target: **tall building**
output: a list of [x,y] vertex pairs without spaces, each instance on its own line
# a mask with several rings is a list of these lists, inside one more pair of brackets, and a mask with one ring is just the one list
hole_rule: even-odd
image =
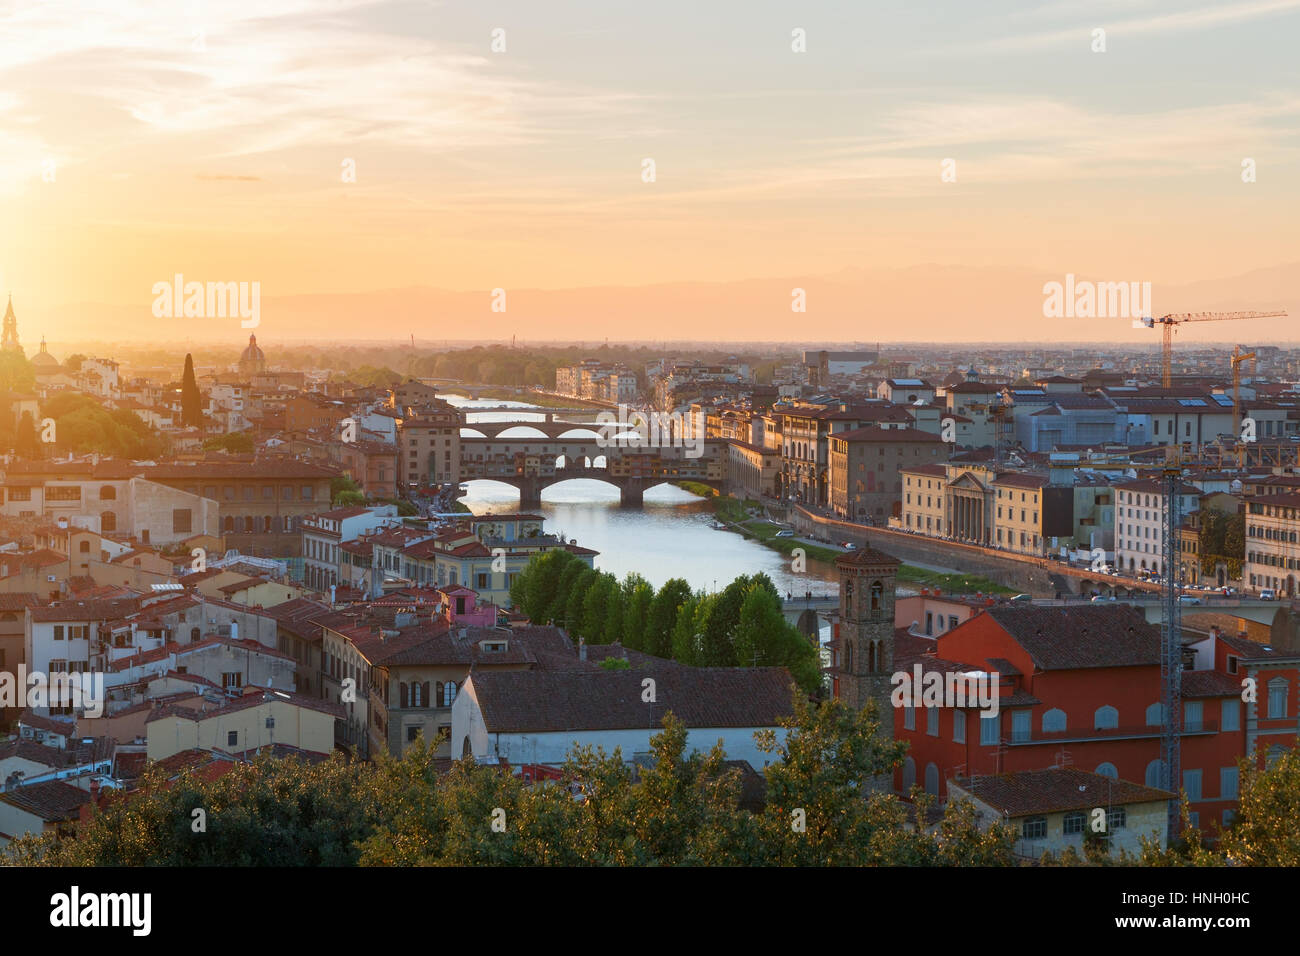
[[0,349],[7,351],[16,351],[21,354],[23,350],[18,338],[16,317],[12,307],[12,296],[10,296],[3,320],[3,334],[0,340]]
[[870,699],[876,701],[882,738],[892,739],[894,724],[891,700],[895,637],[895,584],[900,562],[892,556],[868,547],[840,555],[835,562],[839,576],[840,604],[836,638],[837,661],[833,674],[833,695],[856,710],[863,708]]

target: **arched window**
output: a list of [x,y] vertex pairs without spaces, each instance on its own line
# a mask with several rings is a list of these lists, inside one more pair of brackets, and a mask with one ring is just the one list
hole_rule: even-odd
[[422,683],[416,682],[411,685],[412,696],[411,707],[418,708],[423,707],[425,698]]
[[915,785],[916,779],[916,770],[913,758],[909,756],[904,759],[902,770],[902,785],[901,790],[905,794]]
[[851,641],[846,639],[844,647],[844,671],[852,673],[852,664],[853,650]]
[[453,705],[457,691],[457,686],[455,682],[449,681],[444,684],[443,707],[449,707]]
[[1147,726],[1163,726],[1164,722],[1164,708],[1162,703],[1157,702],[1149,706],[1146,710],[1146,722]]
[[410,698],[409,687],[407,683],[401,682],[399,685],[399,691],[400,707],[405,709],[409,707],[409,702]]
[[1094,716],[1094,729],[1116,729],[1118,726],[1118,714],[1117,709],[1109,705],[1105,705],[1096,710]]
[[99,495],[100,499],[105,501],[110,500],[116,500],[116,490],[113,486],[101,486]]
[[1165,766],[1163,760],[1157,759],[1148,764],[1145,774],[1145,784],[1149,787],[1158,788],[1164,786]]
[[79,544],[79,552],[83,554],[88,554],[90,550],[90,542],[86,540],[82,540]]
[[271,533],[273,529],[273,519],[271,515],[265,515],[263,518],[263,533]]
[[879,642],[875,641],[870,641],[868,645],[868,673],[876,673],[879,665],[878,654],[878,646]]
[[223,532],[232,533],[235,531],[235,519],[230,516],[226,516],[223,520]]
[[1116,767],[1112,764],[1108,762],[1104,762],[1096,768],[1095,773],[1112,779],[1118,779],[1118,772]]
[[937,766],[933,763],[929,763],[926,768],[925,773],[925,790],[927,794],[938,796],[939,791],[939,774]]
[[1044,733],[1059,732],[1065,732],[1067,725],[1067,716],[1065,712],[1058,708],[1053,708],[1042,715],[1042,729]]
[[883,585],[880,581],[875,581],[871,586],[870,591],[871,611],[880,610],[882,607]]
[[243,525],[245,533],[252,533],[254,530],[254,520],[252,516],[244,516],[243,521]]
[[101,513],[101,532],[111,532],[116,531],[116,516],[114,512],[110,511],[105,511]]
[[463,738],[462,745],[462,759],[472,756],[472,751],[468,734]]

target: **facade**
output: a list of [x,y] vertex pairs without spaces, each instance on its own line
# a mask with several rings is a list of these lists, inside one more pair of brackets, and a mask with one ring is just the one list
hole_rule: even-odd
[[[1163,517],[1166,506],[1165,482],[1159,479],[1141,479],[1115,485],[1115,534],[1117,567],[1130,572],[1145,570],[1161,575],[1167,573],[1163,542]],[[1195,487],[1180,483],[1178,493],[1180,514],[1186,516],[1197,509],[1201,491]]]
[[903,493],[903,468],[922,463],[932,463],[946,457],[947,446],[939,436],[913,427],[883,428],[872,426],[831,434],[829,438],[829,496],[831,509],[840,517],[864,523],[885,525],[888,518],[898,512]]
[[460,429],[463,424],[463,415],[453,406],[441,399],[407,411],[398,421],[399,480],[410,488],[460,482]]
[[1297,578],[1300,574],[1300,492],[1250,497],[1246,499],[1246,543],[1244,569],[1244,582],[1252,591],[1270,587],[1280,595],[1294,597],[1297,593]]
[[895,585],[899,564],[898,560],[870,547],[839,556],[835,563],[839,579],[840,593],[839,620],[835,623],[832,646],[831,695],[858,711],[873,701],[881,721],[881,733],[889,733],[892,712],[890,679],[894,669],[895,629]]

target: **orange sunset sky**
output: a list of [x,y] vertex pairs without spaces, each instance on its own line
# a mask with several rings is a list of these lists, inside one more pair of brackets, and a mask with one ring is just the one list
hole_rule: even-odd
[[[153,283],[173,279],[261,283],[259,340],[508,338],[880,341],[1151,341],[1123,320],[1044,320],[1042,284],[1072,274],[1101,281],[1151,281],[1154,311],[1289,308],[1293,318],[1182,330],[1182,340],[1284,341],[1298,339],[1300,128],[1300,0],[1048,0],[1044,2],[607,2],[370,2],[366,0],[0,1],[0,209],[0,289],[12,292],[25,345],[90,337],[139,342],[246,339],[237,319],[158,319],[150,313]],[[807,289],[808,313],[790,312],[792,287]],[[507,313],[489,312],[491,289],[507,289]],[[941,180],[942,160],[955,160],[955,183]],[[643,181],[643,160],[655,161],[655,182]],[[1252,160],[1256,181],[1243,182],[1243,160]]]

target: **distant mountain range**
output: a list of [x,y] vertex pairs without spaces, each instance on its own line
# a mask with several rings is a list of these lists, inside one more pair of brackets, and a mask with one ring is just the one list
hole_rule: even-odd
[[[418,287],[347,294],[276,295],[263,285],[257,334],[262,342],[294,342],[407,340],[412,333],[421,344],[518,337],[521,343],[546,341],[909,342],[1038,342],[1155,345],[1160,332],[1133,328],[1129,319],[1044,318],[1044,284],[1066,276],[1025,269],[918,266],[895,270],[847,269],[828,275],[714,282],[684,282],[632,287],[597,287],[566,289],[506,289],[505,313],[492,311],[492,290],[460,291]],[[1180,328],[1176,342],[1300,343],[1300,263],[1261,268],[1242,275],[1166,287],[1152,284],[1153,313],[1288,309],[1290,318],[1210,323]],[[31,355],[42,334],[60,341],[88,340],[167,344],[186,342],[244,342],[249,334],[236,318],[154,318],[151,295],[134,304],[88,303],[45,310],[37,303],[16,303],[21,336]],[[1141,281],[1141,275],[1107,276],[1077,275],[1076,282]],[[793,289],[805,290],[806,312],[791,311]]]

